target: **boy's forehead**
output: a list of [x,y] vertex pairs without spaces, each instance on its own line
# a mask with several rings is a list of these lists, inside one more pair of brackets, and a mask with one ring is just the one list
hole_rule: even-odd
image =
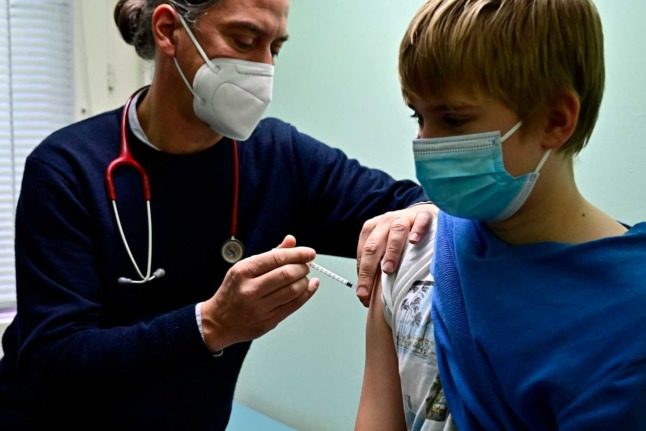
[[404,95],[404,100],[406,104],[415,106],[438,107],[467,107],[479,105],[488,102],[495,101],[495,98],[477,86],[461,84],[459,82],[455,84],[449,84],[436,88],[427,88],[417,93],[409,93]]

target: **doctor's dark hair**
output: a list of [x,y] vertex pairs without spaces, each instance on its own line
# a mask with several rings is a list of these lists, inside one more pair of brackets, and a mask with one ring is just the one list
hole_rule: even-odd
[[194,23],[196,18],[202,13],[216,4],[218,0],[118,0],[115,6],[114,13],[114,20],[125,42],[134,46],[137,53],[140,57],[146,60],[153,59],[155,48],[152,32],[152,14],[156,7],[162,4],[171,4],[186,20],[190,24]]
[[565,91],[573,91],[578,96],[581,108],[576,129],[562,150],[572,154],[578,153],[588,142],[597,119],[604,90],[604,46],[601,20],[592,0],[427,0],[412,20],[401,42],[399,61],[399,74],[404,97],[417,96],[421,97],[438,92],[453,84],[470,85],[502,101],[525,121],[530,123],[534,114],[548,108],[554,97]]

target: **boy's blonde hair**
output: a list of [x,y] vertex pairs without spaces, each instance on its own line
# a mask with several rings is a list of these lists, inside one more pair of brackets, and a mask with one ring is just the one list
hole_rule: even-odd
[[531,121],[532,114],[547,108],[554,97],[563,91],[575,91],[580,100],[581,109],[577,126],[569,141],[563,147],[564,151],[576,153],[582,149],[589,139],[597,119],[603,93],[605,76],[602,25],[596,8],[590,0],[428,0],[419,10],[408,27],[400,47],[399,70],[404,97],[415,95],[419,97],[441,91],[448,84],[469,85],[503,101],[525,121]]

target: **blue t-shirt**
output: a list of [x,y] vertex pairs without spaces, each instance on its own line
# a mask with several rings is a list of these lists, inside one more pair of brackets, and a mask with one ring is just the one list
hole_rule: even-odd
[[440,214],[435,259],[432,265],[436,281],[433,303],[437,355],[441,378],[451,413],[460,430],[646,430],[646,241],[646,223],[638,224],[623,235],[575,245],[552,243],[511,246],[499,240],[481,223]]

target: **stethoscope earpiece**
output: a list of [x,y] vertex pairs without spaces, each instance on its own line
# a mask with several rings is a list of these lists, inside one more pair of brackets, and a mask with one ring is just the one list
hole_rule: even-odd
[[125,277],[118,277],[118,284],[124,285],[135,284],[142,284],[146,283],[155,279],[159,279],[165,276],[165,270],[161,268],[156,269],[151,276],[144,278],[140,280],[133,280],[129,278]]

